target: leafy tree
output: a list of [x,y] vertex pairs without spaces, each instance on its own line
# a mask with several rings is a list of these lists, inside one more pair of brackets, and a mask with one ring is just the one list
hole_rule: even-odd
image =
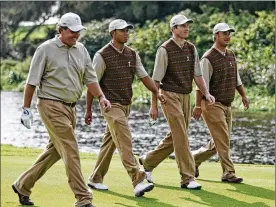
[[[46,20],[47,20],[52,16],[51,9],[53,5],[55,5],[54,1],[39,2],[31,1],[1,1],[1,25],[3,24],[5,28],[2,32],[2,25],[1,28],[1,37],[7,38],[9,36],[12,46],[17,36],[21,34],[16,32],[20,27],[20,22],[25,21],[32,21],[38,23],[28,28],[28,29],[24,36],[20,38],[20,47],[17,45],[14,46],[14,50],[17,50],[18,54],[18,58],[24,58],[29,54],[25,54],[28,49],[30,42],[29,36],[39,27],[44,24]],[[4,53],[8,56],[9,50],[6,46],[3,50],[7,50]],[[7,39],[5,41],[9,42]],[[2,57],[2,51],[1,54]]]

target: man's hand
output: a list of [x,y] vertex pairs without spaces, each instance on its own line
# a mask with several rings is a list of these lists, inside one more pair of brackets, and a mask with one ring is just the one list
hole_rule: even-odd
[[157,96],[159,100],[161,103],[162,104],[166,104],[167,100],[164,95],[159,92]]
[[197,120],[199,120],[201,116],[202,112],[202,111],[201,107],[199,107],[195,106],[193,110],[193,117]]
[[85,116],[85,122],[88,126],[89,125],[92,123],[92,111],[86,111]]
[[106,99],[104,95],[101,95],[99,98],[99,102],[101,106],[104,110],[106,112],[107,112],[111,109],[111,105],[109,101],[109,100]]
[[150,111],[149,110],[150,117],[152,120],[156,120],[158,117],[158,107],[156,106],[151,106]]
[[209,92],[206,96],[205,94],[206,99],[209,103],[209,105],[211,105],[215,104],[215,100],[214,96],[212,96]]
[[245,95],[243,98],[242,96],[242,101],[244,106],[244,110],[247,110],[249,107],[249,101],[247,97]]
[[22,112],[21,118],[21,122],[26,128],[30,129],[33,122],[33,116],[31,112],[30,108],[24,107],[22,107],[23,111]]

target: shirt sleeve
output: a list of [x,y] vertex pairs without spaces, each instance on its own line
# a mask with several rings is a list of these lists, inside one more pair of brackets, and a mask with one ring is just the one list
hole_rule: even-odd
[[86,66],[84,74],[84,78],[83,81],[86,85],[89,84],[98,82],[97,75],[95,70],[93,66],[92,67],[92,62],[88,52],[86,48],[85,47]]
[[237,72],[237,87],[241,85],[242,85],[242,83],[239,73],[238,69]]
[[[200,62],[200,65],[202,69],[202,75],[205,81],[206,85],[206,86],[209,92],[209,86],[210,80],[212,76],[213,70],[212,66],[210,62],[207,58],[203,58]],[[197,88],[196,86],[196,90],[199,90],[198,86]]]
[[38,47],[34,54],[34,55],[31,62],[29,71],[28,75],[27,80],[26,82],[31,85],[38,86],[39,86],[44,72],[46,66],[47,58],[45,47]]
[[202,76],[203,72],[202,74],[202,70],[200,65],[199,56],[196,48],[194,45],[194,51],[195,61],[194,72],[194,76],[199,77],[197,76]]
[[97,74],[98,79],[99,83],[101,79],[102,79],[104,72],[106,68],[106,66],[105,62],[103,58],[100,54],[100,53],[97,52],[94,56],[92,65],[95,70]]
[[137,52],[136,53],[136,76],[140,79],[145,77],[149,75],[148,74],[145,69],[141,61],[141,59]]
[[168,63],[168,57],[166,49],[160,46],[156,54],[155,64],[154,66],[153,77],[152,75],[153,80],[161,82],[165,75],[167,69]]

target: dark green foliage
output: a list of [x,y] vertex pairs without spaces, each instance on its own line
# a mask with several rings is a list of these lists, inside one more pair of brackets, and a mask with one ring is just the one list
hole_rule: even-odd
[[80,40],[85,46],[88,50],[91,57],[92,59],[96,52],[111,40],[111,37],[109,33],[108,32],[108,28],[109,22],[112,20],[106,20],[102,22],[101,22],[94,20],[87,24],[86,23],[87,30],[84,35],[82,35]]
[[[212,32],[214,25],[219,22],[225,22],[233,26],[236,30],[231,40],[231,44],[229,48],[233,50],[237,58],[238,64],[243,82],[246,86],[261,85],[266,87],[268,94],[275,94],[274,78],[275,62],[275,17],[274,13],[265,11],[257,12],[253,15],[246,11],[240,11],[238,15],[231,10],[228,12],[218,12],[217,8],[212,8],[205,6],[200,7],[205,11],[203,14],[198,14],[185,9],[182,13],[195,21],[190,26],[190,34],[188,40],[196,45],[200,57],[213,45]],[[160,44],[172,36],[169,27],[169,21],[172,16],[171,14],[163,21],[153,20],[155,21],[147,21],[142,28],[137,28],[135,33],[131,37],[130,46],[138,50],[140,54],[143,63],[149,74],[152,74],[156,51]]]
[[1,90],[8,90],[23,91],[25,83],[28,73],[31,60],[31,56],[22,62],[20,61],[9,59],[4,59],[6,60],[1,59]]

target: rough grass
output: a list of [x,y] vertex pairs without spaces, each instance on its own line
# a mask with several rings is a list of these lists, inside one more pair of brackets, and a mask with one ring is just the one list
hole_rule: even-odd
[[[226,184],[220,182],[221,168],[219,163],[212,163],[206,162],[200,168],[200,177],[196,180],[203,185],[203,189],[199,191],[193,191],[179,188],[179,183],[180,179],[175,160],[167,159],[156,168],[153,173],[155,181],[155,187],[152,192],[147,193],[141,198],[134,197],[131,182],[120,160],[118,155],[114,155],[109,171],[105,178],[104,183],[109,186],[109,191],[102,192],[93,190],[94,199],[92,203],[98,207],[199,207],[209,206],[216,207],[270,207],[274,206],[275,195],[274,186],[274,166],[268,165],[246,165],[236,164],[237,175],[244,178],[244,184]],[[1,207],[19,207],[17,195],[12,192],[11,185],[17,177],[31,165],[42,150],[23,148],[18,148],[7,145],[1,145]],[[64,207],[73,206],[75,201],[74,196],[67,183],[67,179],[63,163],[59,161],[38,181],[32,190],[31,198],[37,207]],[[81,153],[81,161],[84,177],[86,181],[94,166],[97,156],[90,153]]]

